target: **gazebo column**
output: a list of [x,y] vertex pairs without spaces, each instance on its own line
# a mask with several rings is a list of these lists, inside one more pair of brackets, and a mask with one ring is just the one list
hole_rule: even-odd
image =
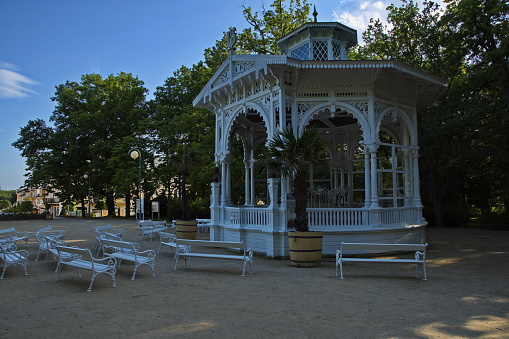
[[371,169],[370,160],[370,153],[368,148],[365,144],[363,152],[364,153],[365,185],[365,207],[370,207],[371,205],[371,172],[370,167]]
[[371,200],[370,207],[375,208],[379,208],[378,189],[377,184],[378,186],[377,173],[377,146],[373,145],[368,146],[370,157],[370,178]]
[[251,194],[250,189],[251,191],[251,168],[249,159],[244,161],[245,171],[245,205],[248,206],[252,206]]
[[421,201],[420,190],[419,170],[418,163],[418,150],[416,149],[411,149],[411,155],[413,164],[412,168],[413,178],[413,184],[414,206],[420,208],[424,207],[423,206]]
[[253,206],[256,204],[255,193],[256,195],[255,188],[255,175],[254,171],[255,171],[254,165],[255,161],[256,160],[252,159],[250,165],[250,183],[251,187],[250,191],[251,195],[250,199],[251,201],[251,206]]
[[226,206],[226,163],[223,159],[221,162],[221,206],[224,207]]
[[226,186],[226,190],[225,188],[226,193],[225,202],[227,206],[230,206],[231,204],[231,162],[232,161],[228,160],[226,162],[225,160],[226,168],[226,180],[225,182]]

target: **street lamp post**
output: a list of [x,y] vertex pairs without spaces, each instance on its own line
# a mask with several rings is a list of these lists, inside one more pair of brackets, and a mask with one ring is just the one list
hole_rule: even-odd
[[129,151],[129,155],[133,160],[139,159],[138,168],[138,176],[137,195],[138,195],[136,203],[136,219],[139,220],[144,220],[144,202],[142,198],[141,189],[141,167],[142,161],[141,152],[136,148],[131,148]]
[[90,177],[88,173],[85,173],[83,177],[86,179],[88,179],[88,183],[87,198],[88,206],[87,211],[90,215]]

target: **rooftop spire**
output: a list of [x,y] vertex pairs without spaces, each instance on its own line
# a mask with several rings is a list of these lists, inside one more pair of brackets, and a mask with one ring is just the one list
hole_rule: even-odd
[[316,11],[316,7],[314,4],[314,11],[312,15],[314,16],[314,22],[317,22],[317,18],[318,12]]

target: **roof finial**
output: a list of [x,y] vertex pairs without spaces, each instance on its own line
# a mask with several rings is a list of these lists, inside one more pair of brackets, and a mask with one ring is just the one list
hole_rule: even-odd
[[316,11],[316,7],[314,4],[314,11],[312,15],[314,16],[314,22],[317,22],[317,18],[318,12]]
[[237,41],[237,37],[236,28],[232,26],[227,34],[227,45],[229,50],[229,54],[232,55],[234,54],[235,50],[235,45]]

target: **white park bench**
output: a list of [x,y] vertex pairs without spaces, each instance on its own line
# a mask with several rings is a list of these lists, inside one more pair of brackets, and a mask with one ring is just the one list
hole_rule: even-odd
[[[370,243],[350,243],[342,242],[336,253],[336,276],[338,276],[338,268],[339,268],[341,279],[344,279],[343,272],[343,262],[392,262],[412,264],[416,264],[416,277],[418,277],[418,269],[421,264],[423,268],[423,280],[427,280],[425,261],[425,256],[427,244],[392,244]],[[352,253],[352,251],[364,252],[381,252],[385,253],[402,252],[413,252],[413,258],[392,258],[360,257],[345,257],[346,252]]]
[[26,242],[26,247],[28,247],[29,236],[28,232],[17,232],[15,228],[11,227],[12,228],[5,229],[1,229],[0,232],[0,243],[9,243],[11,242],[15,244],[18,240],[22,240]]
[[113,228],[111,224],[108,224],[108,225],[92,227],[95,237],[94,248],[100,247],[101,245],[98,239],[98,237],[99,239],[104,232],[108,235],[112,235],[117,239],[118,239],[122,240],[123,232],[125,230],[117,228]]
[[39,233],[45,235],[50,235],[55,236],[56,239],[63,239],[63,238],[65,234],[65,230],[52,230],[54,229],[50,226],[48,226],[41,228],[37,229],[37,233]]
[[209,226],[211,222],[211,219],[196,219],[197,221],[197,232],[200,233],[208,233],[209,231]]
[[26,276],[28,275],[27,271],[28,257],[29,253],[25,250],[17,250],[15,243],[6,243],[4,244],[0,244],[0,258],[4,263],[4,267],[0,279],[3,279],[6,270],[8,266],[15,265],[21,265],[24,269],[24,275]]
[[53,256],[55,260],[58,256],[57,246],[67,246],[66,242],[63,240],[56,239],[55,237],[51,235],[46,235],[48,236],[42,236],[41,238],[41,242],[44,243],[40,245],[40,248],[43,248],[47,252],[45,262],[46,264],[48,259],[50,252]]
[[102,239],[103,253],[106,256],[117,259],[119,266],[122,260],[130,261],[134,263],[134,272],[131,280],[135,280],[136,273],[139,266],[144,265],[150,266],[152,270],[152,276],[155,277],[155,264],[156,252],[153,250],[139,251],[140,247],[138,243],[127,242],[107,239]]
[[[175,256],[175,263],[174,270],[177,270],[177,266],[179,257],[183,257],[184,261],[184,267],[187,267],[187,258],[196,257],[212,259],[222,259],[239,260],[243,261],[243,267],[242,276],[245,276],[245,272],[246,264],[249,263],[250,267],[250,273],[252,273],[252,261],[253,253],[252,249],[245,249],[245,245],[244,242],[213,241],[201,240],[196,240],[178,239],[177,237],[176,242],[177,248],[182,248],[182,251],[177,250]],[[210,249],[214,248],[224,248],[232,250],[238,250],[241,254],[230,254],[210,253]],[[202,251],[208,249],[208,251]]]
[[[176,234],[172,233],[164,232],[159,232],[160,240],[160,245],[157,253],[159,254],[163,246],[167,246],[170,247],[170,251],[172,248],[175,253],[177,248],[176,238],[177,240]],[[184,251],[187,246],[181,245],[180,245],[179,249],[180,251]]]
[[46,253],[46,262],[49,254],[49,243],[45,237],[48,237],[56,241],[61,241],[65,233],[63,230],[59,231],[53,231],[52,226],[48,226],[43,228],[38,229],[35,235],[37,241],[39,246],[37,255],[35,261],[38,261],[39,257],[41,253]]
[[109,274],[113,281],[112,287],[116,287],[115,280],[117,261],[115,258],[107,257],[101,259],[97,259],[93,257],[89,249],[84,248],[61,246],[57,246],[57,251],[58,263],[56,271],[58,274],[56,279],[58,282],[63,265],[64,266],[68,266],[76,268],[78,277],[81,277],[81,269],[90,270],[92,273],[91,281],[88,290],[86,291],[91,292],[93,283],[96,276],[102,273]]
[[111,233],[105,232],[101,232],[96,236],[95,240],[94,247],[97,247],[97,251],[96,255],[97,257],[104,248],[103,247],[102,240],[105,239],[121,241],[123,241],[122,237]]
[[140,241],[145,236],[149,237],[150,241],[154,240],[153,239],[159,232],[164,231],[168,228],[166,221],[159,221],[145,220],[143,221],[139,221],[139,234],[141,234]]

